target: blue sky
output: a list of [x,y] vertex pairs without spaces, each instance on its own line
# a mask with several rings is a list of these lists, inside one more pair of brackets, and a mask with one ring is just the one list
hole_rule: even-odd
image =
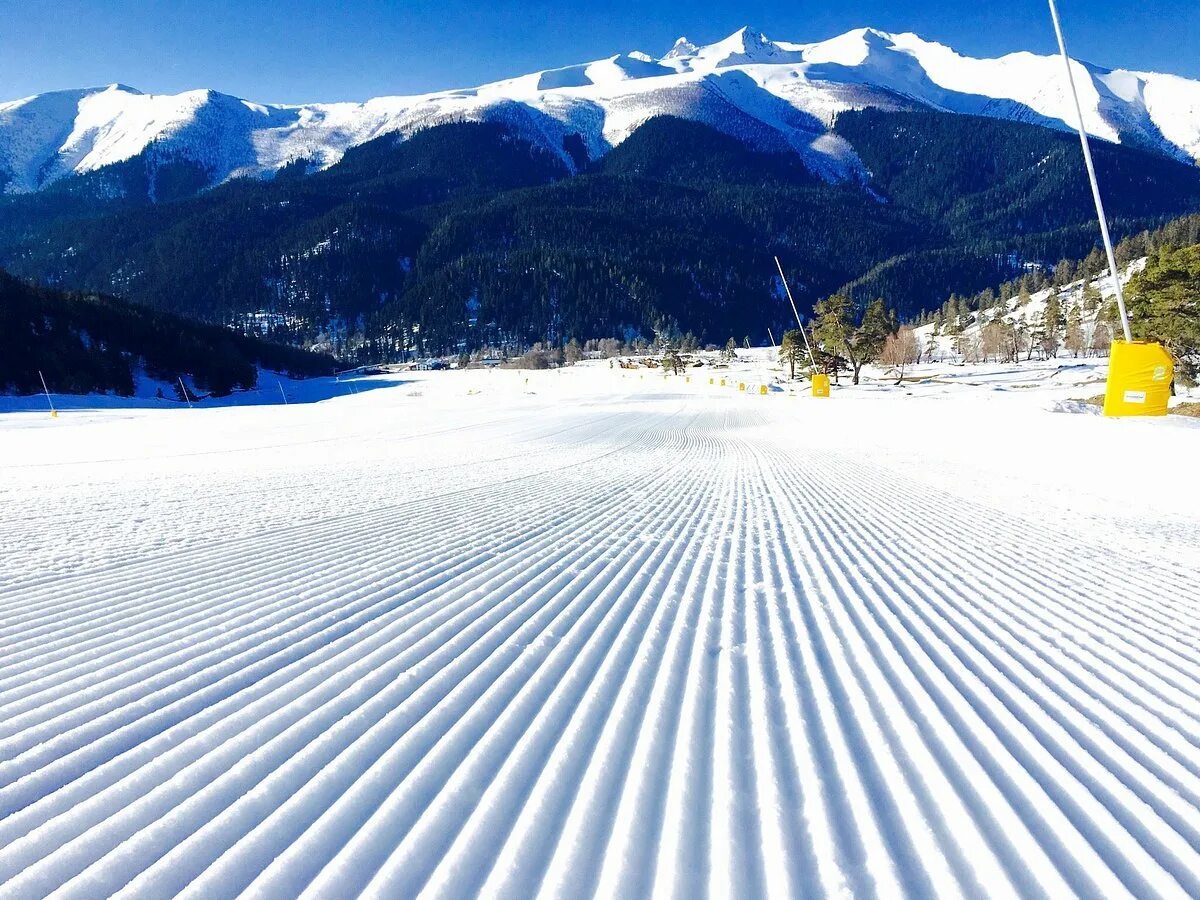
[[[780,3],[716,1],[704,5],[673,0],[526,0],[386,2],[379,0],[240,2],[229,0],[194,0],[188,3],[139,0],[0,0],[0,100],[48,90],[123,82],[153,93],[208,87],[266,102],[333,101],[463,86],[637,49],[660,56],[680,34],[700,43],[717,40],[747,23],[780,40],[819,40],[865,24],[891,31],[913,31],[973,55],[997,55],[1022,48],[1047,53],[1055,46],[1044,0],[858,0]],[[1060,0],[1072,54],[1099,64],[1165,71],[1200,79],[1200,1],[1162,0],[1145,5],[1104,0]]]

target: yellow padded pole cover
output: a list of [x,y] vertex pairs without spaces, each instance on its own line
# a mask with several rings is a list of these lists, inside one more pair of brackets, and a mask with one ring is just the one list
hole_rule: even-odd
[[1170,355],[1161,344],[1149,342],[1136,342],[1113,341],[1111,348],[1110,363],[1104,403],[1104,416],[1161,416],[1167,414],[1173,374],[1173,363]]
[[812,377],[812,397],[830,397],[830,380],[828,374],[814,374]]

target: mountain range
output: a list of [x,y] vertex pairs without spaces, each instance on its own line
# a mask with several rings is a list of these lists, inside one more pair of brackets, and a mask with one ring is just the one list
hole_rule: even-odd
[[[208,91],[150,97],[119,85],[0,103],[0,266],[19,278],[66,291],[94,292],[361,362],[432,353],[689,331],[705,342],[765,340],[794,321],[772,259],[785,261],[801,311],[836,290],[861,303],[880,296],[901,316],[911,318],[948,300],[1091,251],[1099,238],[1059,59],[1023,53],[977,61],[911,35],[859,30],[816,44],[781,43],[744,29],[704,48],[682,40],[661,57],[630,53],[465,90],[342,104],[267,106]],[[1168,75],[1109,70],[1074,63],[1113,232],[1120,238],[1200,210],[1200,83]]]
[[[152,146],[168,157],[199,163],[211,185],[239,176],[267,176],[295,162],[317,170],[337,163],[348,149],[387,134],[410,135],[423,128],[451,122],[499,122],[531,144],[548,150],[574,172],[602,156],[652,117],[667,115],[703,123],[769,151],[791,149],[827,181],[869,177],[854,149],[832,129],[840,112],[867,107],[893,111],[923,109],[1006,119],[1064,129],[1076,125],[1060,58],[1020,52],[993,59],[975,59],[910,33],[890,34],[865,27],[816,44],[775,41],[747,27],[722,40],[699,48],[684,38],[658,59],[640,51],[534,73],[473,88],[345,103],[278,105],[258,103],[205,89],[170,95],[145,94],[124,85],[56,92],[0,103],[0,183],[8,193],[34,192],[70,175],[89,172],[136,157]],[[1099,138],[1150,150],[1184,162],[1200,162],[1200,82],[1167,74],[1111,69],[1074,62],[1088,132]]]

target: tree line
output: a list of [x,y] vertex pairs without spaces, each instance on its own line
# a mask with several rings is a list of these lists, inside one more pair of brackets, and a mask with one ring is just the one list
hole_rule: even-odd
[[189,379],[199,389],[218,396],[256,386],[258,367],[300,376],[327,375],[336,369],[331,357],[247,337],[220,326],[198,324],[170,314],[136,307],[108,296],[77,292],[67,292],[31,285],[0,271],[0,392],[33,393],[42,390],[40,370],[52,392],[84,394],[106,392],[127,396],[135,393],[135,375],[140,369],[152,378],[173,386],[181,376]]

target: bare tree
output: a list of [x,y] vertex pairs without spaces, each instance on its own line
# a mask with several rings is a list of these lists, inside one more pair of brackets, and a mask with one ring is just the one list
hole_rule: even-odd
[[905,325],[887,337],[880,355],[880,360],[884,366],[892,368],[897,374],[897,384],[901,383],[907,366],[916,364],[920,360],[921,350],[912,327]]
[[1010,343],[1008,333],[1008,324],[1001,319],[994,319],[982,328],[980,333],[981,345],[981,352],[985,362],[991,360],[993,355],[998,363],[1008,354]]
[[620,356],[624,349],[624,344],[620,339],[614,338],[603,338],[598,343],[598,349],[603,358],[610,358]]

